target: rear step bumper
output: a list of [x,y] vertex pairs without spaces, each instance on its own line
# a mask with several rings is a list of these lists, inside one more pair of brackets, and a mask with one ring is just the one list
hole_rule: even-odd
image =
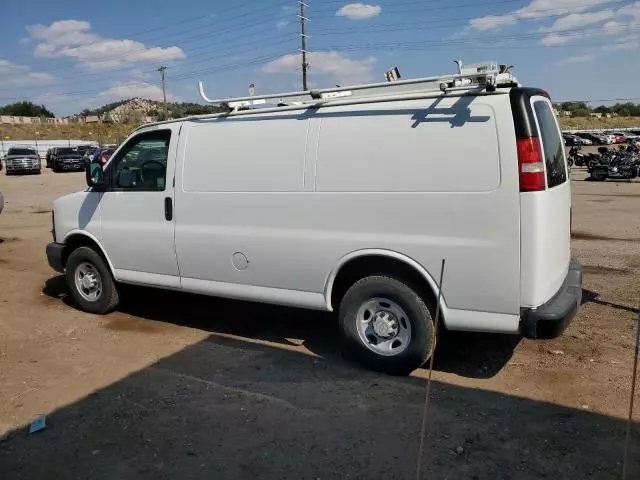
[[582,299],[582,268],[579,262],[572,258],[567,275],[559,291],[546,303],[534,309],[526,309],[521,312],[520,332],[525,338],[536,339],[545,339],[554,338],[562,334],[579,309]]

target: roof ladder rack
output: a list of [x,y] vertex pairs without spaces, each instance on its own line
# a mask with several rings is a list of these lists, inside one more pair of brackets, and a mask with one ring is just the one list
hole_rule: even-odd
[[500,86],[515,86],[520,84],[510,71],[511,66],[499,65],[494,62],[486,62],[465,66],[460,61],[456,61],[458,68],[458,73],[411,79],[332,88],[242,97],[213,99],[208,98],[204,90],[203,82],[199,81],[200,95],[205,102],[224,106],[237,111],[241,108],[249,108],[255,105],[263,105],[268,103],[281,105],[315,105],[346,97],[364,97],[403,93],[430,92],[442,91],[445,95],[448,91],[477,89],[491,91]]

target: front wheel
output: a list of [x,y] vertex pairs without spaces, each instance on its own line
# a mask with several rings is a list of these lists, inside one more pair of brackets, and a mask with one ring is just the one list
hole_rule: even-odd
[[66,279],[73,298],[78,306],[86,312],[97,314],[106,314],[116,308],[119,302],[118,294],[114,280],[106,263],[100,255],[89,247],[79,247],[70,254],[65,269]]
[[363,278],[351,286],[342,299],[339,310],[339,325],[345,342],[346,354],[353,357],[368,368],[394,375],[407,375],[424,364],[430,355],[435,341],[435,329],[428,307],[418,293],[402,280],[386,276],[376,275]]

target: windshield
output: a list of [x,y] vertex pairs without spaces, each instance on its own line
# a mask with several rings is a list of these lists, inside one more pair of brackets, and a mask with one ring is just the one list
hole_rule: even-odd
[[36,151],[34,149],[22,148],[10,148],[8,151],[7,155],[11,156],[20,155],[36,155]]
[[77,154],[79,153],[76,149],[72,148],[59,148],[56,153],[58,154],[56,155],[64,155]]

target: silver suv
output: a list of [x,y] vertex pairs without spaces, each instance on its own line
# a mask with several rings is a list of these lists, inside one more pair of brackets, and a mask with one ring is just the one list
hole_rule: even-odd
[[6,175],[11,175],[17,173],[32,173],[41,174],[41,165],[39,156],[35,148],[29,147],[10,147],[5,158]]

